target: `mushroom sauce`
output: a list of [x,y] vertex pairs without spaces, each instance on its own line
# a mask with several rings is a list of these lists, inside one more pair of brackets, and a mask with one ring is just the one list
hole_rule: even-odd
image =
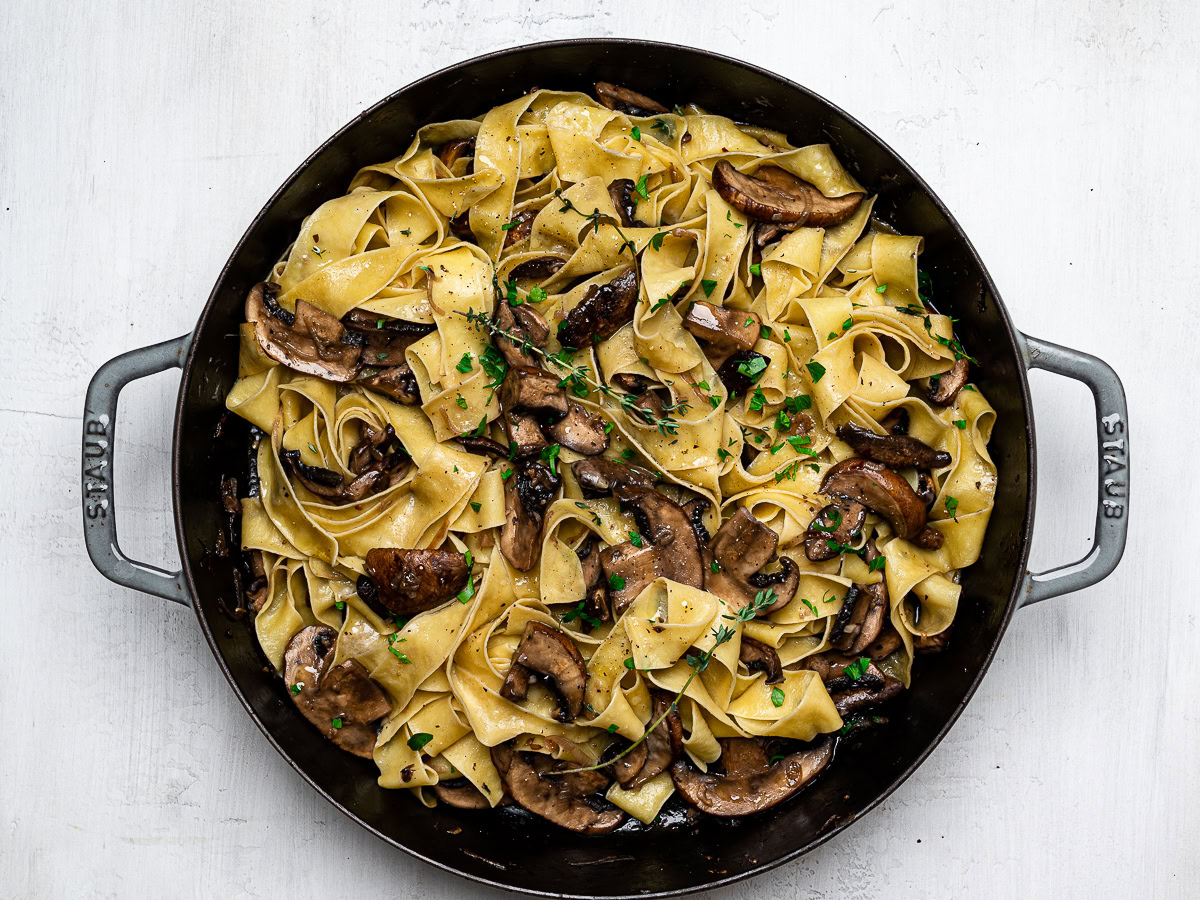
[[823,145],[793,146],[785,135],[689,107],[671,109],[621,86],[597,84],[595,95],[539,90],[475,118],[425,125],[401,156],[360,170],[344,195],[314,209],[280,263],[247,297],[238,375],[226,405],[263,432],[255,450],[260,489],[239,502],[258,641],[299,711],[330,741],[377,764],[381,786],[412,789],[420,801],[483,810],[512,802],[580,834],[606,833],[629,817],[651,823],[674,793],[700,813],[741,817],[794,797],[831,762],[834,735],[883,722],[889,700],[911,687],[916,656],[945,647],[960,595],[958,571],[976,561],[992,506],[996,472],[986,449],[995,413],[970,381],[971,357],[930,302],[930,285],[917,268],[922,238],[900,235],[872,217],[873,198]]

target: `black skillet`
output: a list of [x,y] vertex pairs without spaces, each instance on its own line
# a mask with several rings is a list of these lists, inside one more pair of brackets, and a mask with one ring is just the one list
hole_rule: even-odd
[[[389,843],[427,862],[480,882],[546,896],[667,896],[726,884],[799,857],[875,807],[925,759],[961,713],[987,670],[1011,616],[1018,607],[1094,584],[1112,572],[1124,549],[1128,518],[1127,410],[1120,380],[1107,364],[1091,356],[1027,337],[1014,328],[986,270],[964,233],[923,180],[872,132],[832,104],[797,84],[746,63],[691,48],[635,40],[587,39],[531,45],[478,57],[421,79],[362,113],[321,146],[268,201],[232,252],[191,335],[121,355],[100,368],[89,387],[84,418],[82,491],[87,548],[96,568],[116,583],[192,606],[216,659],[250,716],[296,771],[344,813]],[[990,448],[1000,473],[995,508],[979,562],[967,570],[953,638],[946,653],[922,658],[916,686],[891,705],[891,724],[844,741],[830,770],[790,803],[744,820],[700,819],[587,838],[524,815],[424,808],[407,794],[377,787],[375,767],[323,741],[287,699],[280,678],[267,673],[251,627],[231,624],[224,611],[232,597],[230,564],[209,553],[222,521],[217,482],[222,475],[246,475],[246,429],[231,417],[213,437],[237,372],[237,327],[247,289],[263,277],[310,210],[342,192],[358,167],[397,155],[423,123],[475,115],[538,86],[587,91],[599,80],[625,85],[668,104],[693,102],[738,120],[784,131],[795,144],[827,142],[861,182],[880,195],[874,213],[903,233],[925,235],[922,267],[932,275],[939,309],[960,318],[956,329],[979,363],[972,375],[998,412]],[[1086,382],[1096,399],[1100,470],[1096,533],[1087,558],[1044,574],[1026,571],[1034,509],[1036,459],[1027,370],[1034,366]],[[127,382],[175,366],[183,368],[173,438],[173,501],[182,570],[172,574],[126,558],[116,544],[112,456],[117,396]]]

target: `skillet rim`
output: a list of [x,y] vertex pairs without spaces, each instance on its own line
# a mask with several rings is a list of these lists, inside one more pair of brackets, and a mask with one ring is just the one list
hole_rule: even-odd
[[[1027,367],[1023,364],[1022,341],[990,274],[963,228],[927,182],[886,142],[856,118],[818,93],[781,75],[739,59],[682,44],[617,37],[592,37],[545,41],[501,49],[461,60],[406,84],[350,119],[325,140],[285,179],[251,221],[221,269],[195,325],[182,370],[173,423],[172,448],[172,499],[177,545],[190,602],[212,654],[245,711],[273,747],[307,784],[340,812],[378,838],[418,860],[443,871],[492,888],[547,898],[592,898],[593,894],[574,894],[517,886],[476,873],[457,870],[451,864],[422,854],[377,829],[324,790],[282,747],[242,693],[195,598],[198,594],[184,530],[181,464],[185,403],[196,364],[197,335],[207,328],[220,291],[244,245],[281,196],[303,175],[313,161],[343,137],[356,123],[378,112],[412,89],[451,77],[480,62],[524,55],[551,48],[589,46],[643,51],[664,50],[721,62],[773,81],[829,109],[886,154],[946,220],[976,266],[1003,322],[1007,348],[1016,362],[1015,371],[1024,419],[1028,465],[1026,507],[1016,561],[1019,574],[1027,571],[1037,493],[1036,441]],[[1023,578],[1017,576],[991,645],[978,663],[970,683],[946,721],[905,769],[855,814],[774,859],[755,864],[741,872],[690,886],[660,891],[605,895],[608,900],[677,897],[728,886],[764,873],[806,855],[878,807],[924,763],[956,723],[987,674],[1019,603]]]

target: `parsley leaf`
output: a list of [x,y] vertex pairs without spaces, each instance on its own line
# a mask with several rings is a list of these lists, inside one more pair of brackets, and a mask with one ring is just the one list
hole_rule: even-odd
[[411,750],[417,751],[423,748],[433,740],[433,735],[425,732],[420,732],[412,735],[408,740],[407,744]]
[[634,126],[631,131],[632,138],[636,141],[641,141],[641,135],[639,126]]
[[713,280],[705,279],[701,281],[701,285],[706,297],[711,297],[713,292],[717,285],[717,281]]
[[856,681],[864,675],[872,661],[867,657],[860,657],[845,667],[843,671],[849,677],[851,681]]
[[771,689],[770,696],[772,704],[774,707],[778,708],[783,706],[785,699],[785,695],[782,689],[776,686]]
[[642,175],[638,180],[635,186],[635,193],[643,199],[648,199],[648,194],[647,183],[648,175]]
[[814,384],[819,382],[826,372],[825,367],[817,362],[813,361],[805,364]]
[[622,590],[626,584],[626,580],[621,576],[615,573],[611,573],[608,582],[611,589],[618,591]]
[[465,374],[471,371],[473,367],[471,360],[471,356],[470,352],[465,352],[460,360],[456,365],[456,369],[460,372]]

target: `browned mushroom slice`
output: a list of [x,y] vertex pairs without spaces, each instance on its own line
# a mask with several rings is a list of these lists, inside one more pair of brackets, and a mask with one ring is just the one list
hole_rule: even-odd
[[568,408],[566,393],[559,384],[560,379],[547,371],[532,366],[514,365],[509,367],[499,390],[500,401],[507,412],[533,412],[557,419],[566,415]]
[[523,459],[512,463],[512,474],[505,481],[505,522],[501,530],[500,543],[501,551],[510,564],[522,571],[530,570],[536,561],[541,548],[541,532],[545,511],[561,484],[561,480],[547,467],[537,460]]
[[351,381],[357,375],[361,360],[362,346],[358,343],[343,343],[346,328],[335,318],[303,301],[297,301],[295,314],[280,308],[275,301],[279,285],[260,283],[253,286],[246,299],[245,312],[247,322],[254,324],[257,341],[265,354],[280,363],[297,371],[337,382]]
[[453,551],[388,548],[375,548],[368,552],[366,558],[366,571],[376,590],[379,602],[395,615],[410,616],[433,608],[455,596],[467,585],[469,571],[464,554]]
[[537,455],[548,446],[535,414],[531,412],[521,412],[504,410],[502,422],[509,444],[509,450],[505,453],[515,458],[521,458]]
[[824,561],[840,555],[842,546],[848,545],[861,531],[865,522],[867,510],[863,504],[839,498],[834,502],[823,507],[812,521],[805,533],[805,552],[808,559],[814,561]]
[[949,628],[935,635],[913,634],[914,651],[918,654],[931,654],[943,652],[948,644],[950,633]]
[[674,703],[674,698],[663,692],[653,691],[651,712],[647,727],[654,723],[658,723],[630,753],[616,762],[613,767],[617,779],[623,790],[636,790],[669,768],[682,752],[683,746],[682,720]]
[[619,215],[622,225],[628,227],[645,227],[636,217],[637,200],[635,198],[635,183],[630,179],[618,179],[609,184],[608,191],[611,200]]
[[757,615],[766,616],[786,606],[793,598],[799,583],[799,568],[787,557],[780,560],[781,568],[778,573],[766,574],[758,571],[775,557],[778,535],[756,519],[748,509],[741,507],[723,523],[710,542],[710,551],[717,564],[717,572],[710,566],[704,573],[706,589],[722,599],[733,613],[754,602],[756,595],[771,588],[770,592],[763,595],[764,602]]
[[565,264],[565,260],[552,256],[542,256],[528,260],[515,266],[509,273],[509,280],[514,281],[521,279],[531,279],[542,281],[557,273]]
[[538,367],[539,358],[532,348],[544,349],[549,333],[549,326],[541,315],[524,304],[514,307],[505,301],[496,306],[495,325],[512,337],[501,335],[495,336],[495,345],[510,367]]
[[481,436],[466,435],[456,437],[455,440],[467,451],[477,455],[488,456],[494,459],[504,459],[509,457],[509,450],[498,442],[489,438]]
[[258,550],[248,552],[246,556],[250,575],[250,579],[245,586],[245,591],[250,608],[253,612],[258,612],[265,603],[268,597],[268,582],[262,552]]
[[[866,585],[853,585],[857,589],[849,617],[844,617],[840,612],[835,624],[834,633],[830,633],[830,644],[835,648],[849,655],[860,655],[877,639],[890,609],[886,581],[882,580],[876,584]],[[864,558],[869,563],[879,556],[873,539],[867,542]],[[850,605],[851,599],[848,594],[844,605]]]
[[896,651],[903,645],[902,639],[894,627],[887,623],[878,637],[863,653],[875,661],[882,660]]
[[706,341],[716,350],[726,353],[753,349],[761,331],[761,323],[757,314],[718,305],[705,301],[696,301],[690,307],[684,321],[684,327],[697,338]]
[[645,741],[639,742],[626,751],[630,746],[630,742],[625,739],[612,742],[602,758],[601,762],[615,754],[622,754],[613,759],[611,766],[613,776],[623,789],[628,790],[633,788],[627,787],[638,775],[644,767],[649,757],[649,751]]
[[701,546],[707,546],[711,538],[704,521],[705,515],[710,505],[709,501],[703,497],[697,497],[683,504],[683,509],[692,525],[698,541]]
[[647,117],[668,112],[668,109],[653,99],[632,90],[608,82],[596,82],[594,88],[597,98],[601,104],[610,109],[639,117]]
[[959,391],[966,385],[969,375],[969,366],[968,361],[965,357],[957,360],[950,370],[931,380],[930,389],[928,396],[931,403],[941,406],[947,406],[953,403]]
[[491,807],[487,798],[465,777],[447,782],[440,782],[432,787],[437,798],[448,805],[461,809],[487,809]]
[[415,405],[420,403],[419,387],[416,378],[409,365],[404,364],[383,369],[359,379],[358,383],[386,395],[404,405]]
[[357,502],[369,495],[388,486],[388,474],[379,466],[363,472],[347,484],[339,473],[321,467],[309,466],[300,461],[300,452],[296,450],[285,450],[280,453],[280,457],[292,469],[294,479],[315,495],[338,502]]
[[284,680],[295,703],[304,716],[338,746],[360,757],[371,758],[377,735],[376,721],[391,712],[391,704],[386,695],[357,660],[349,660],[333,669],[325,670],[332,657],[337,635],[333,629],[323,625],[313,625],[300,630],[289,641],[284,653]]
[[405,352],[409,346],[434,331],[435,325],[390,318],[356,307],[342,317],[342,322],[352,335],[362,336],[363,362],[370,366],[385,368],[405,364]]
[[651,488],[658,482],[655,474],[647,469],[634,465],[627,465],[615,460],[604,458],[577,460],[571,464],[572,471],[586,498],[611,494],[619,485]]
[[[600,560],[600,544],[597,538],[592,537],[587,539],[577,551],[581,566],[585,588],[585,610],[588,617],[599,622],[608,621],[611,616],[606,579]],[[581,617],[583,629],[589,632],[595,626],[585,617]]]
[[[860,458],[849,458],[833,466],[827,473],[821,485],[821,492],[827,495],[841,497],[860,503],[887,519],[898,536],[905,539],[923,538],[928,545],[935,541],[938,547],[941,542],[941,534],[925,527],[927,512],[924,504],[903,477],[881,464]],[[925,531],[936,535],[936,539],[927,539],[923,537]]]
[[858,209],[864,195],[856,193],[837,198],[827,198],[813,186],[778,167],[763,167],[753,176],[743,175],[724,159],[713,168],[712,185],[725,201],[749,217],[758,221],[789,226],[807,225],[817,227],[827,227],[845,221]]
[[381,429],[377,429],[368,424],[364,424],[362,428],[362,435],[360,440],[351,451],[347,465],[350,471],[355,474],[360,474],[374,463],[383,461],[385,453],[390,445],[394,442],[398,445],[394,429],[390,424]]
[[569,402],[567,415],[558,422],[543,429],[549,439],[567,448],[587,456],[596,456],[604,452],[609,446],[609,435],[605,432],[606,421],[601,415],[591,413],[583,406],[574,402]]
[[[526,626],[512,662],[522,667],[529,673],[538,675],[548,686],[552,686],[558,698],[557,720],[564,723],[574,721],[582,710],[587,677],[586,668],[581,655],[570,637],[540,622],[530,621]],[[528,678],[523,673],[518,678]]]
[[636,267],[628,267],[612,280],[604,284],[595,284],[588,288],[582,300],[568,312],[558,327],[557,337],[564,347],[584,348],[609,338],[624,325],[632,321],[638,298],[639,287]]
[[903,683],[897,679],[879,674],[879,683],[875,685],[861,684],[830,692],[832,700],[839,715],[844,719],[855,713],[881,704],[901,693],[904,689]]
[[928,472],[919,472],[917,475],[917,485],[915,489],[916,494],[926,506],[927,511],[931,508],[936,499],[936,491],[932,477]]
[[533,221],[541,210],[534,208],[526,208],[513,214],[511,222],[516,224],[505,231],[503,247],[507,248],[529,237],[532,231]]
[[837,436],[851,446],[859,456],[893,467],[914,467],[920,469],[940,468],[949,465],[952,459],[949,453],[937,450],[912,436],[891,434],[880,435],[868,429],[852,424],[838,425]]
[[441,161],[448,169],[452,169],[456,161],[464,156],[473,157],[475,150],[475,137],[467,138],[448,141],[439,148],[438,156]]
[[759,222],[756,226],[754,232],[754,244],[760,249],[773,242],[780,239],[788,233],[788,229],[777,224],[763,222]]
[[623,399],[623,407],[632,415],[640,418],[649,424],[656,424],[658,420],[666,417],[671,398],[669,391],[657,382],[644,376],[631,373],[617,373],[610,378],[610,383],[635,399],[631,401]]
[[533,676],[533,672],[514,660],[507,671],[499,693],[504,698],[516,702],[520,702],[526,699],[530,682]]
[[718,373],[722,383],[731,394],[745,395],[758,380],[770,362],[768,358],[752,350],[742,350],[732,354],[719,366]]
[[643,542],[643,546],[635,547],[629,540],[604,548],[599,557],[605,580],[609,587],[608,598],[615,618],[620,618],[635,598],[652,582],[663,574],[663,552],[652,545]]
[[678,583],[698,588],[704,588],[704,569],[702,556],[696,535],[686,514],[678,504],[653,489],[626,484],[616,486],[614,493],[624,506],[629,508],[638,524],[641,536],[650,542],[661,555],[660,569],[663,576]]
[[[832,739],[824,738],[810,748],[790,754],[774,764],[738,767],[739,774],[700,773],[681,759],[672,766],[672,776],[676,787],[686,800],[701,811],[717,816],[732,817],[745,816],[774,806],[795,795],[821,772],[832,758],[833,744]],[[748,739],[722,739],[723,747],[734,741],[742,741]]]
[[776,684],[784,681],[781,663],[777,652],[773,647],[743,635],[741,641],[739,660],[746,665],[750,672],[763,672],[767,674],[765,684]]
[[567,768],[568,764],[543,754],[516,752],[507,743],[491,748],[492,758],[510,794],[519,805],[557,825],[582,834],[605,834],[617,828],[624,819],[624,813],[613,807],[597,809],[582,798],[600,790],[608,780],[594,772],[556,777],[553,770]]

